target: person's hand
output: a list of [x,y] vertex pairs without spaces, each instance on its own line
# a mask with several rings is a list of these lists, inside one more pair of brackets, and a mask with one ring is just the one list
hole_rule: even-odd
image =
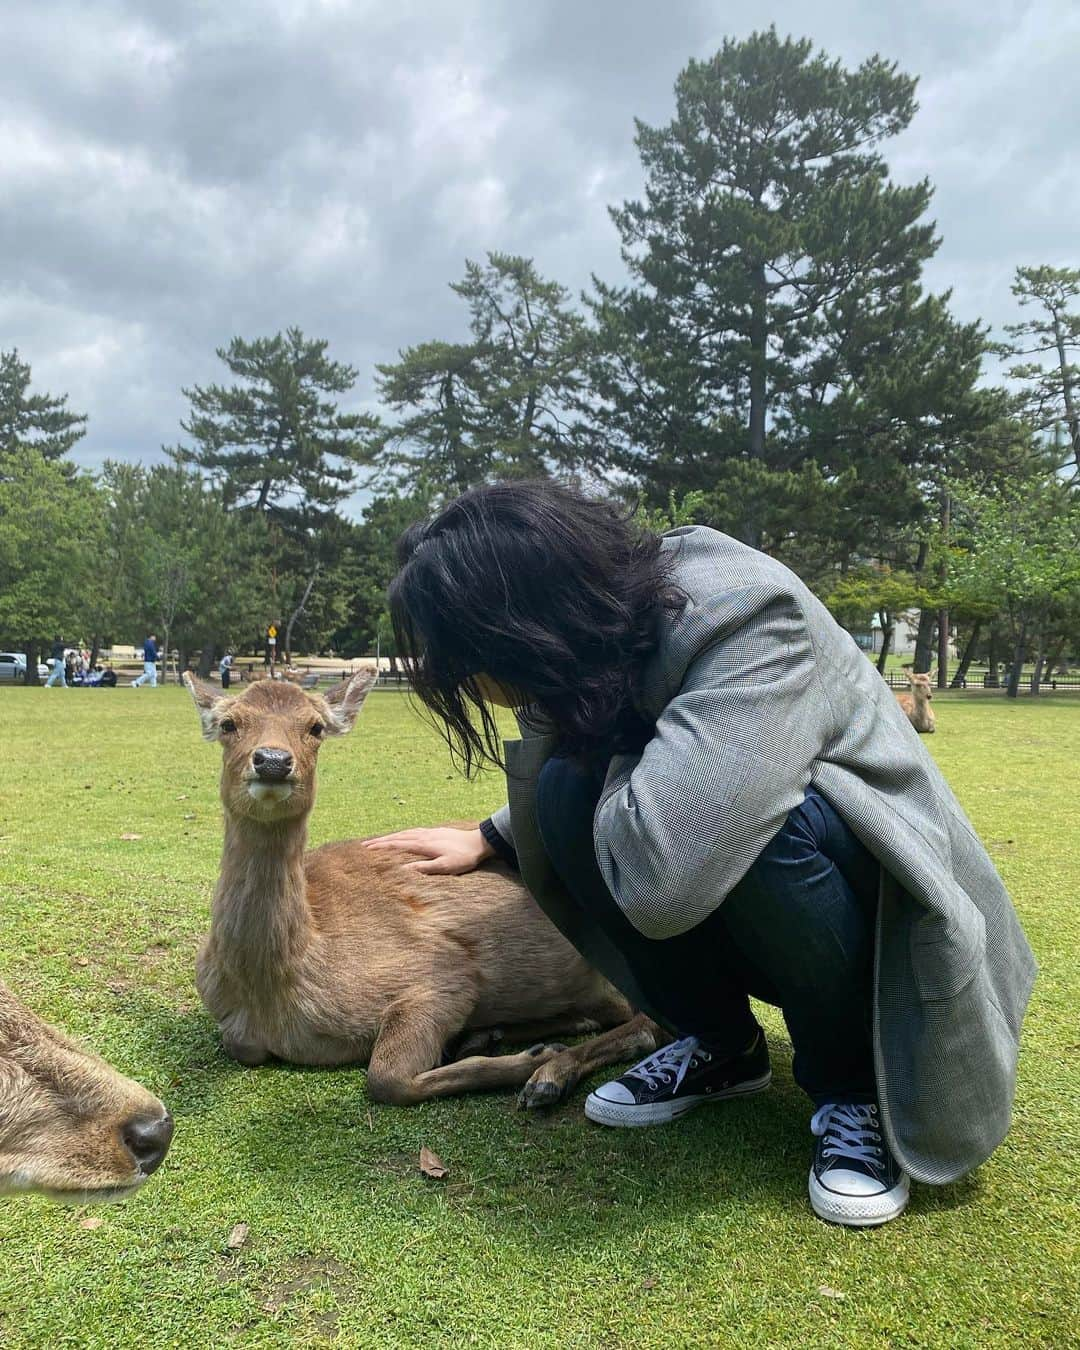
[[410,829],[366,840],[363,845],[368,848],[381,848],[423,855],[422,859],[405,864],[408,869],[431,875],[461,875],[469,872],[496,854],[479,829],[461,829],[450,827]]

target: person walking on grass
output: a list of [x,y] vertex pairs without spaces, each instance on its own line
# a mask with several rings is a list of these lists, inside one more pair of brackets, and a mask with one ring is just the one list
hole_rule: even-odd
[[226,650],[219,663],[219,671],[221,686],[223,690],[230,688],[231,680],[231,670],[234,660],[234,656],[231,650]]
[[[1005,1136],[1010,1120],[1020,1027],[1036,967],[1004,886],[950,789],[880,675],[812,593],[783,564],[710,528],[682,526],[659,537],[639,529],[613,507],[556,485],[517,483],[471,491],[402,536],[389,603],[410,680],[467,772],[494,761],[507,770],[509,803],[476,829],[412,829],[370,842],[422,854],[417,872],[464,873],[496,855],[515,864],[535,899],[570,941],[641,1009],[668,1028],[674,1042],[588,1095],[586,1116],[613,1127],[666,1124],[698,1105],[763,1091],[770,1084],[770,1052],[749,1000],[758,998],[781,1008],[794,1048],[793,1076],[813,1105],[809,1201],[820,1218],[856,1227],[895,1219],[908,1204],[910,1180],[946,1184],[984,1161]],[[522,738],[502,744],[494,704],[515,709]]]
[[132,687],[139,687],[146,683],[153,687],[157,686],[157,666],[158,652],[156,644],[156,635],[150,634],[144,643],[143,654],[143,661],[144,665],[143,674],[132,682]]
[[66,673],[66,656],[63,636],[56,638],[52,644],[50,654],[53,664],[49,675],[46,681],[45,687],[58,686],[67,688]]

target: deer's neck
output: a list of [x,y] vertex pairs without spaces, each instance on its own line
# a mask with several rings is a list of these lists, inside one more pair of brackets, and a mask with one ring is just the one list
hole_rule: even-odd
[[255,825],[226,813],[224,845],[221,868],[213,902],[213,927],[218,948],[250,987],[272,994],[290,985],[313,938],[303,862],[308,832],[305,820],[272,825]]

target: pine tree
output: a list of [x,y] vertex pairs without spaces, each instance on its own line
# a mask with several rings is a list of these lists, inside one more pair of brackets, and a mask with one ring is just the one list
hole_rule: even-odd
[[[1080,368],[1075,359],[1080,350],[1080,311],[1070,311],[1069,305],[1080,298],[1080,270],[1044,266],[1018,268],[1012,290],[1022,306],[1038,306],[1038,317],[1005,328],[1010,340],[997,349],[1004,357],[1035,357],[1040,359],[1012,366],[1008,374],[1025,385],[1021,400],[1025,414],[1037,429],[1054,432],[1063,427],[1075,478],[1080,478]],[[1050,357],[1048,367],[1040,358]]]
[[87,416],[70,411],[67,407],[67,395],[30,394],[31,366],[20,360],[18,349],[0,352],[0,476],[5,473],[5,464],[21,445],[35,449],[46,461],[54,462],[60,459],[85,435]]
[[373,458],[403,491],[436,491],[450,497],[494,477],[538,476],[576,468],[587,455],[574,409],[581,397],[581,368],[586,339],[584,320],[570,306],[567,290],[541,277],[530,259],[491,252],[485,265],[467,261],[465,278],[451,287],[468,305],[470,340],[462,343],[426,342],[404,350],[398,363],[379,365],[378,389],[383,402],[400,418],[372,441]]
[[636,140],[646,175],[645,196],[612,211],[633,283],[621,289],[596,283],[597,355],[591,371],[601,408],[598,419],[621,466],[639,478],[653,501],[695,490],[726,493],[733,514],[720,522],[755,544],[773,545],[787,530],[786,521],[772,519],[769,497],[791,498],[792,474],[821,457],[821,414],[839,394],[857,395],[855,375],[867,347],[917,309],[920,270],[937,246],[932,224],[922,219],[930,200],[929,183],[891,184],[878,144],[906,128],[916,110],[914,81],[875,55],[853,71],[813,51],[810,41],[781,40],[772,29],[724,45],[711,61],[692,61],[676,81],[676,118],[664,128],[638,123]]
[[192,410],[182,426],[195,443],[193,448],[173,447],[169,452],[177,463],[197,465],[221,487],[226,508],[251,507],[287,534],[303,533],[326,517],[354,489],[356,467],[365,461],[365,439],[373,429],[373,419],[363,414],[341,412],[337,398],[350,392],[358,375],[354,367],[328,359],[326,340],[308,340],[297,327],[282,334],[249,342],[238,338],[216,352],[238,383],[184,389]]

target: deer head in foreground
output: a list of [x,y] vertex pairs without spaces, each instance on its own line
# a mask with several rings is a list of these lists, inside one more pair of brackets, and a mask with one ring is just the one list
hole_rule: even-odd
[[0,983],[0,1195],[36,1192],[75,1204],[120,1199],[136,1191],[164,1159],[173,1135],[173,1122],[160,1100],[35,1016]]
[[901,707],[916,730],[921,733],[933,733],[935,729],[935,715],[929,705],[933,697],[931,678],[931,674],[917,674],[907,670],[905,673],[910,685],[910,692],[896,694],[897,699]]

